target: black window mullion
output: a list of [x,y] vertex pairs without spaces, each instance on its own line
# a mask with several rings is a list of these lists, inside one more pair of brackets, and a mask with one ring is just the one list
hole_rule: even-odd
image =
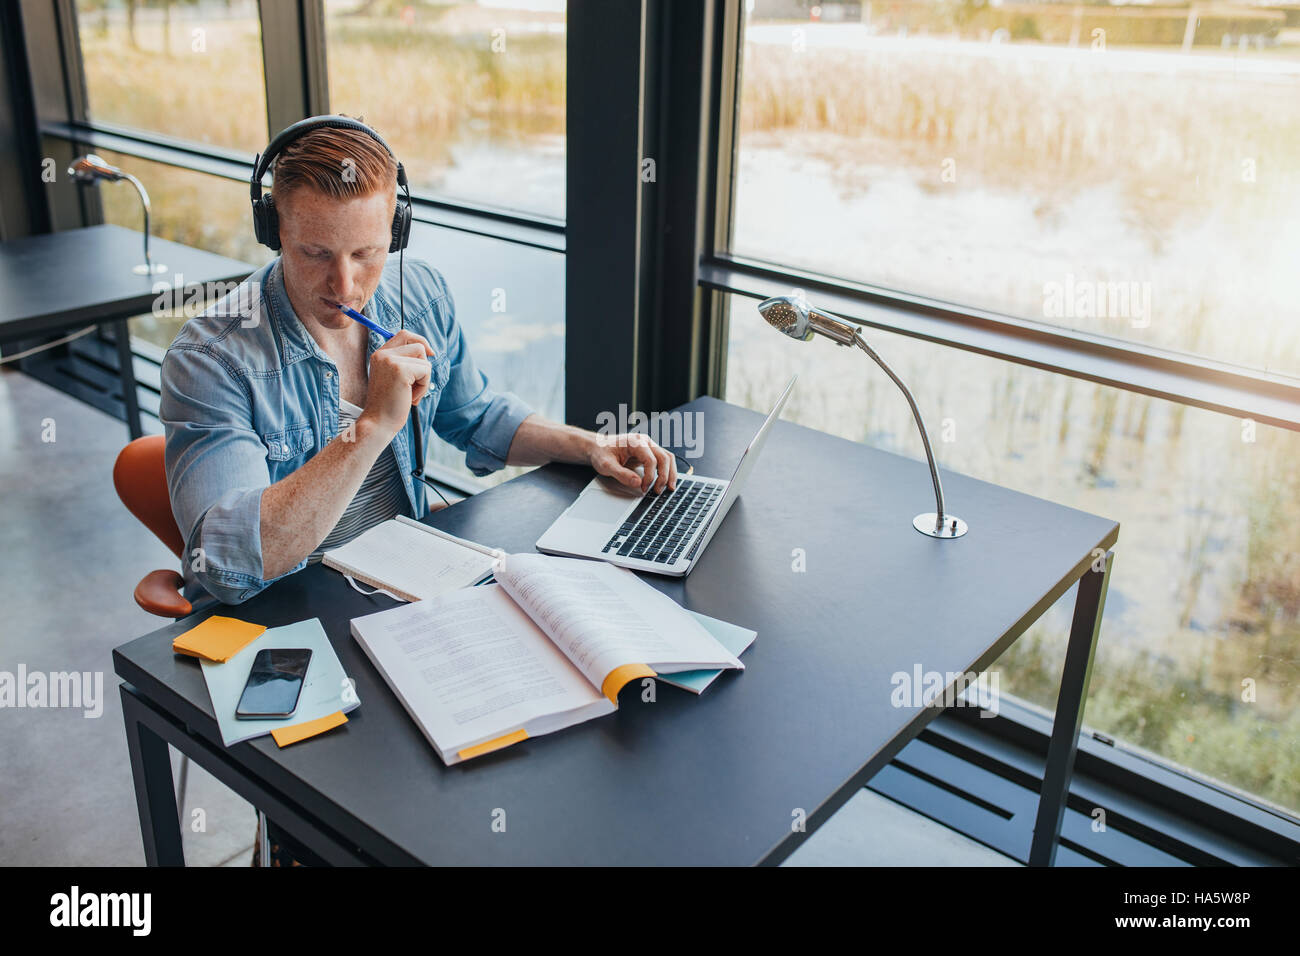
[[565,420],[580,427],[593,427],[600,412],[624,403],[635,409],[645,400],[647,356],[642,344],[647,319],[642,254],[644,232],[640,170],[642,157],[645,89],[644,0],[570,0],[568,7],[566,70],[567,143],[566,148],[566,271]]
[[268,127],[268,140],[285,127],[305,117],[329,113],[329,96],[323,4],[321,0],[262,0],[259,4]]
[[[26,44],[31,92],[38,123],[55,122],[74,123],[84,121],[88,115],[88,101],[74,0],[25,0],[21,5],[23,38]],[[41,135],[40,142],[41,155],[54,160],[55,181],[44,185],[42,193],[47,206],[49,228],[54,231],[96,224],[103,222],[102,205],[98,190],[71,189],[66,169],[75,157],[86,151],[82,144]]]
[[[734,176],[736,164],[736,132],[739,108],[739,93],[742,75],[741,34],[743,23],[742,0],[716,0],[707,27],[711,35],[707,68],[711,88],[708,100],[704,180],[703,240],[700,252],[701,264],[730,248],[733,219]],[[726,371],[731,297],[705,287],[701,305],[701,323],[705,344],[700,382],[704,393],[721,398],[725,393]]]

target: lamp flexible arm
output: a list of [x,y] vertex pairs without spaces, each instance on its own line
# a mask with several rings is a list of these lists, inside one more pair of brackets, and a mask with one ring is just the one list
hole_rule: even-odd
[[128,173],[123,173],[122,178],[131,183],[138,193],[142,202],[144,219],[144,252],[145,264],[151,271],[152,267],[149,249],[150,233],[150,221],[151,205],[147,192],[141,183],[135,176]]
[[867,344],[855,330],[853,334],[854,343],[867,353],[898,387],[904,395],[912,411],[919,430],[928,462],[936,498],[937,525],[942,525],[945,516],[943,493],[939,474],[932,451],[930,441],[918,407],[910,391],[902,381],[874,350]]

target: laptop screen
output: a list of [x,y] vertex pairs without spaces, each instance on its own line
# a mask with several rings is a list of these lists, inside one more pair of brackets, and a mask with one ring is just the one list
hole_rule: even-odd
[[734,472],[720,505],[715,511],[699,547],[696,551],[697,556],[702,554],[710,536],[725,517],[734,500],[739,496],[741,486],[754,466],[760,454],[768,433],[780,414],[793,388],[798,376],[793,375],[764,422],[742,455]]

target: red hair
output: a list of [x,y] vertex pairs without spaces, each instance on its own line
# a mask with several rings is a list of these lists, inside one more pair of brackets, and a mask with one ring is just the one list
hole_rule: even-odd
[[285,147],[275,160],[273,168],[272,194],[278,202],[297,189],[308,187],[335,198],[346,199],[364,197],[390,188],[396,190],[397,163],[385,147],[368,134],[360,130],[322,127],[302,135]]

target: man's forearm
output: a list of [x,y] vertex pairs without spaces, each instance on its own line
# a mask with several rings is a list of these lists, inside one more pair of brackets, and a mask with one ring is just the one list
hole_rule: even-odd
[[517,428],[509,449],[507,460],[507,465],[540,465],[553,461],[582,464],[589,462],[591,449],[597,441],[596,433],[550,421],[534,413],[523,420]]
[[606,437],[577,427],[551,422],[534,414],[524,419],[517,428],[507,455],[507,464],[516,465],[544,464],[553,461],[591,465],[598,474],[610,476],[629,488],[639,486],[643,493],[653,488],[656,494],[676,486],[676,467],[674,457],[640,432]]
[[370,469],[390,440],[363,417],[357,420],[351,440],[339,435],[306,464],[264,491],[261,498],[260,519],[263,578],[268,580],[286,573],[314,551],[335,526],[360,487]]

